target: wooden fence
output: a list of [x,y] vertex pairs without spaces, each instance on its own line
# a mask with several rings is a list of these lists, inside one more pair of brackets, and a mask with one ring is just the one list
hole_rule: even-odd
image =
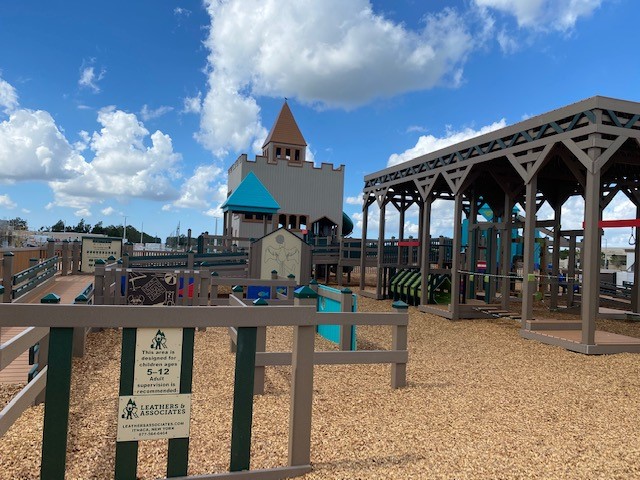
[[[392,382],[399,386],[405,383],[407,313],[316,313],[316,293],[305,286],[296,292],[296,305],[261,307],[258,314],[254,307],[241,302],[234,306],[203,307],[197,306],[146,306],[94,305],[82,307],[69,305],[0,304],[0,326],[22,326],[31,328],[30,338],[21,340],[19,347],[1,348],[0,357],[3,366],[12,353],[8,350],[17,350],[42,338],[49,331],[49,365],[41,371],[32,383],[44,381],[44,374],[50,378],[46,388],[42,451],[41,478],[64,478],[73,346],[73,328],[123,328],[123,354],[135,347],[135,328],[153,326],[159,328],[181,327],[186,330],[205,327],[234,327],[238,333],[238,347],[232,428],[230,473],[186,477],[196,479],[278,479],[298,476],[311,471],[310,458],[314,364],[373,363],[405,362],[392,375]],[[265,365],[292,364],[290,407],[288,466],[269,470],[249,471],[252,421],[253,385],[252,373],[258,361]],[[391,325],[394,330],[393,352],[314,352],[315,328],[320,323],[342,325]],[[294,326],[293,352],[255,353],[257,326]],[[116,478],[135,478],[137,465],[137,442],[118,442],[116,458]],[[169,471],[174,476],[186,475],[188,460],[188,437],[185,442],[169,441]],[[1,413],[0,428],[13,422],[5,413]],[[29,394],[22,393],[21,403],[34,399],[33,386]]]

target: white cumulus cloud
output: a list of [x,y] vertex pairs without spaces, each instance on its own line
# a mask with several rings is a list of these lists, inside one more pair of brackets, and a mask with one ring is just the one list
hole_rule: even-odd
[[[196,136],[202,144],[217,155],[246,148],[257,138],[265,135],[256,96],[294,97],[304,103],[325,107],[353,108],[379,98],[432,87],[438,84],[454,84],[460,80],[461,68],[468,54],[474,47],[474,40],[460,14],[451,8],[425,17],[419,30],[413,30],[373,12],[370,0],[326,0],[321,2],[292,0],[207,0],[205,4],[211,19],[210,35],[204,43],[209,50],[208,65],[208,89],[202,103],[200,130]],[[237,32],[250,32],[242,36]]]
[[559,31],[572,30],[579,18],[589,16],[601,5],[603,0],[474,0],[479,7],[490,8],[515,17],[519,27],[542,31],[551,29]]
[[16,203],[12,201],[8,194],[3,194],[1,195],[0,196],[0,207],[8,209],[12,209],[16,207],[17,205]]
[[180,189],[181,193],[180,197],[169,206],[165,205],[164,209],[168,211],[171,207],[182,208],[207,209],[214,205],[219,205],[226,197],[226,175],[221,168],[215,165],[198,166],[192,176],[185,181]]
[[161,106],[155,109],[150,108],[147,104],[144,104],[140,112],[140,116],[144,122],[148,121],[152,119],[158,118],[172,111],[174,107],[168,106]]
[[0,78],[0,108],[2,108],[5,113],[9,114],[18,107],[18,96],[16,91],[14,87],[4,79]]
[[84,159],[68,141],[48,112],[40,110],[34,111],[23,109],[19,109],[12,112],[8,120],[0,122],[0,180],[8,181],[27,180],[50,180],[71,178],[80,174],[84,168]]
[[484,126],[476,130],[468,127],[460,130],[454,130],[448,126],[443,137],[437,137],[433,135],[424,135],[420,136],[415,146],[399,154],[393,154],[388,158],[387,166],[392,166],[444,148],[471,138],[497,130],[506,126],[506,121],[504,118],[487,126]]
[[[80,77],[78,81],[78,84],[80,87],[89,89],[95,93],[99,93],[101,90],[98,84],[98,82],[102,80],[106,74],[106,70],[103,68],[96,72],[94,65],[85,66],[83,61],[83,65],[80,70]],[[93,63],[93,60],[90,62]]]
[[172,141],[170,136],[158,131],[151,134],[137,118],[135,114],[125,112],[110,106],[99,111],[97,120],[102,126],[101,131],[92,133],[89,148],[94,155],[92,162],[83,162],[81,174],[68,180],[49,182],[55,194],[56,205],[82,208],[89,204],[109,197],[126,198],[143,198],[155,200],[172,200],[178,196],[172,184],[172,180],[178,177],[177,164],[181,157],[173,151]]

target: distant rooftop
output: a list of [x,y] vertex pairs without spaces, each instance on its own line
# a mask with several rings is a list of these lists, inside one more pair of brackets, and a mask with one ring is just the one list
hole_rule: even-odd
[[306,142],[295,120],[286,100],[285,101],[280,112],[272,128],[263,145],[263,148],[271,142],[301,146],[306,147]]

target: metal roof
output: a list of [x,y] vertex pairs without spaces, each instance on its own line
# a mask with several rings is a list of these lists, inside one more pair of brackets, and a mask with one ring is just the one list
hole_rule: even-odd
[[270,193],[253,172],[249,172],[236,189],[227,199],[223,204],[221,208],[225,212],[229,211],[243,213],[276,213],[280,208],[280,206]]

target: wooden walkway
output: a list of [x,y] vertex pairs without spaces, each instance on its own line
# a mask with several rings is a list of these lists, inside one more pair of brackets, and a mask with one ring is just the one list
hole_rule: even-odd
[[[72,304],[76,296],[82,292],[87,285],[93,281],[93,276],[74,275],[66,276],[55,275],[55,277],[38,288],[19,299],[17,303],[40,303],[40,299],[44,296],[50,293],[55,293],[61,297],[61,303],[66,304]],[[0,373],[0,383],[26,383],[28,374],[31,367],[28,360],[28,351],[25,352],[4,369]],[[23,327],[5,327],[0,330],[0,345],[8,341],[25,330]]]

